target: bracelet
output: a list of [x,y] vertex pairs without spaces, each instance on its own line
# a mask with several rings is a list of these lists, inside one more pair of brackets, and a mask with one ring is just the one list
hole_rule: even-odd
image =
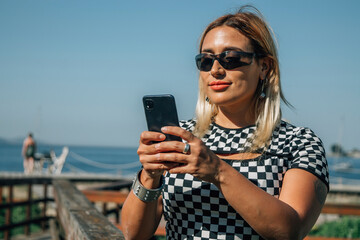
[[158,199],[162,192],[162,191],[164,184],[164,177],[165,176],[161,175],[161,185],[159,188],[155,189],[148,189],[143,186],[140,181],[140,175],[142,170],[140,170],[136,175],[136,176],[133,182],[132,188],[133,192],[141,201],[148,202],[152,202]]

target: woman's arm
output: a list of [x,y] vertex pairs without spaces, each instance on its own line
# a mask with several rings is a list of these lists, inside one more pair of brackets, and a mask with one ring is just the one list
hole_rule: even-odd
[[[163,160],[186,163],[182,166],[177,167],[168,171],[171,173],[189,173],[200,179],[213,183],[217,186],[231,206],[248,222],[255,231],[266,239],[290,239],[292,240],[301,239],[306,236],[319,215],[325,199],[327,191],[325,184],[320,181],[317,177],[301,169],[291,169],[285,175],[279,199],[272,196],[258,187],[227,163],[223,161],[206,147],[201,140],[192,135],[191,133],[176,127],[168,127],[163,129],[163,132],[180,136],[191,145],[190,155],[175,153],[173,151],[178,151],[181,146],[176,146],[171,143],[166,142],[158,143],[156,147],[162,152],[158,157],[159,161]],[[166,153],[166,151],[172,151],[171,153]]]
[[251,226],[257,232],[266,239],[292,239],[290,240],[302,239],[308,234],[320,213],[326,197],[327,191],[326,185],[315,176],[307,171],[300,169],[291,169],[285,175],[282,188],[279,199],[275,198],[256,186],[224,161],[220,169],[219,180],[216,184],[229,203]]
[[[133,191],[131,190],[122,208],[121,217],[121,223],[124,235],[126,239],[148,239],[152,237],[157,228],[161,218],[162,214],[162,197],[160,196],[158,200],[148,203],[142,201],[134,195]],[[151,178],[145,179],[143,171],[140,180],[144,187],[150,189],[159,187],[160,177],[156,180]]]
[[[157,228],[162,216],[162,196],[157,201],[151,202],[144,202],[134,195],[133,191],[131,191],[128,196],[123,206],[121,214],[121,222],[124,234],[127,239],[148,239],[152,237]],[[175,166],[179,165],[176,163],[171,163],[160,161],[158,159],[158,150],[155,146],[154,142],[160,142],[165,140],[165,135],[157,132],[148,132],[146,131],[141,134],[138,151],[139,159],[143,167],[140,176],[140,181],[143,186],[148,189],[154,189],[159,188],[161,184],[160,182],[161,176],[165,170],[168,170]]]

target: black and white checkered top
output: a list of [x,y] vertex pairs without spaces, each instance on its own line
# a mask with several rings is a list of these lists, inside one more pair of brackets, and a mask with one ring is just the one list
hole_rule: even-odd
[[[262,239],[242,218],[228,203],[224,197],[214,184],[202,181],[189,174],[171,174],[167,172],[165,176],[165,186],[163,192],[164,215],[166,222],[167,239],[194,239],[198,240],[209,239]],[[224,160],[256,185],[275,197],[279,196],[285,172],[292,168],[301,168],[315,175],[328,186],[329,182],[328,169],[325,153],[321,140],[308,128],[296,127],[286,122],[282,121],[274,131],[270,145],[265,153],[255,159],[245,160]],[[243,151],[254,132],[256,126],[251,126],[239,129],[227,129],[213,123],[208,132],[202,140],[214,153],[238,153]],[[190,131],[194,130],[195,120],[181,121],[181,127]]]

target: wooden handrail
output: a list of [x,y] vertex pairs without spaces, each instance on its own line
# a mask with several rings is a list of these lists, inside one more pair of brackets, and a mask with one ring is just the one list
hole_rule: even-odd
[[322,213],[329,214],[350,215],[355,215],[359,216],[360,214],[360,207],[359,205],[349,204],[340,204],[326,203],[323,208],[322,211]]
[[86,197],[67,180],[53,180],[54,192],[54,196],[57,206],[58,217],[66,235],[65,239],[85,239],[83,240],[98,239],[108,240],[117,239],[125,239],[121,231],[117,228],[103,215],[96,209]]
[[102,191],[92,190],[82,190],[82,193],[92,202],[111,202],[121,204],[123,204],[128,194],[116,191],[110,191],[106,190]]
[[[129,193],[125,193],[117,191],[107,191],[87,190],[82,190],[82,193],[92,202],[111,202],[119,204],[123,204],[128,194]],[[158,226],[158,227],[154,235],[160,236],[164,236],[166,235],[166,231],[164,226]],[[121,224],[115,224],[116,227],[122,231],[122,229]],[[103,212],[106,213],[106,209],[103,209]]]
[[[118,176],[104,175],[82,174],[42,175],[25,175],[21,173],[7,173],[1,172],[0,177],[0,210],[5,208],[5,223],[0,226],[0,231],[4,231],[4,239],[7,240],[11,238],[10,231],[14,228],[24,226],[26,234],[30,234],[30,224],[36,223],[40,223],[43,230],[52,225],[56,228],[55,224],[51,224],[52,217],[46,216],[47,202],[55,200],[47,195],[48,185],[52,184],[54,180],[62,180],[72,182],[106,182],[111,184],[111,187],[117,187],[117,189],[128,188],[131,186],[131,180],[122,178]],[[18,206],[25,206],[26,216],[24,220],[17,222],[11,222],[12,214],[12,209]],[[27,199],[14,199],[14,187],[19,185],[27,187]],[[43,193],[43,197],[39,199],[33,199],[32,188],[33,185],[44,185]],[[31,215],[31,206],[42,202],[43,206],[41,216],[36,217]],[[110,237],[109,239],[124,239],[116,235],[122,236],[121,233]],[[2,197],[5,191],[8,191],[6,201],[2,201]],[[115,226],[110,223],[110,226],[117,231],[120,232]],[[83,219],[89,219],[89,215],[84,215]],[[82,218],[79,215],[78,220],[82,222]],[[120,211],[120,207],[118,206],[115,210]],[[87,240],[92,238],[83,238]],[[91,204],[92,211],[94,208]],[[102,235],[100,239],[104,239]],[[55,231],[55,228],[50,230]],[[117,213],[117,218],[119,217]],[[106,221],[108,220],[104,217]]]

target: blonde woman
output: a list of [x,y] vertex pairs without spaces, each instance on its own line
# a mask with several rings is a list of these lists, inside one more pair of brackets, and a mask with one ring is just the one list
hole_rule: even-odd
[[163,141],[165,137],[162,133],[145,132],[141,134],[138,152],[143,168],[137,175],[133,187],[123,207],[122,214],[122,225],[127,239],[147,239],[151,237],[158,226],[160,220],[163,215],[166,222],[167,239],[303,239],[308,233],[319,216],[327,194],[329,185],[328,169],[323,146],[321,141],[309,128],[297,127],[281,120],[280,99],[286,103],[281,90],[279,66],[276,47],[270,29],[259,12],[254,7],[244,6],[237,13],[223,16],[210,23],[203,33],[198,54],[195,59],[200,72],[198,101],[196,111],[196,119],[181,122],[181,127],[163,127],[162,132],[181,137],[185,142]]

